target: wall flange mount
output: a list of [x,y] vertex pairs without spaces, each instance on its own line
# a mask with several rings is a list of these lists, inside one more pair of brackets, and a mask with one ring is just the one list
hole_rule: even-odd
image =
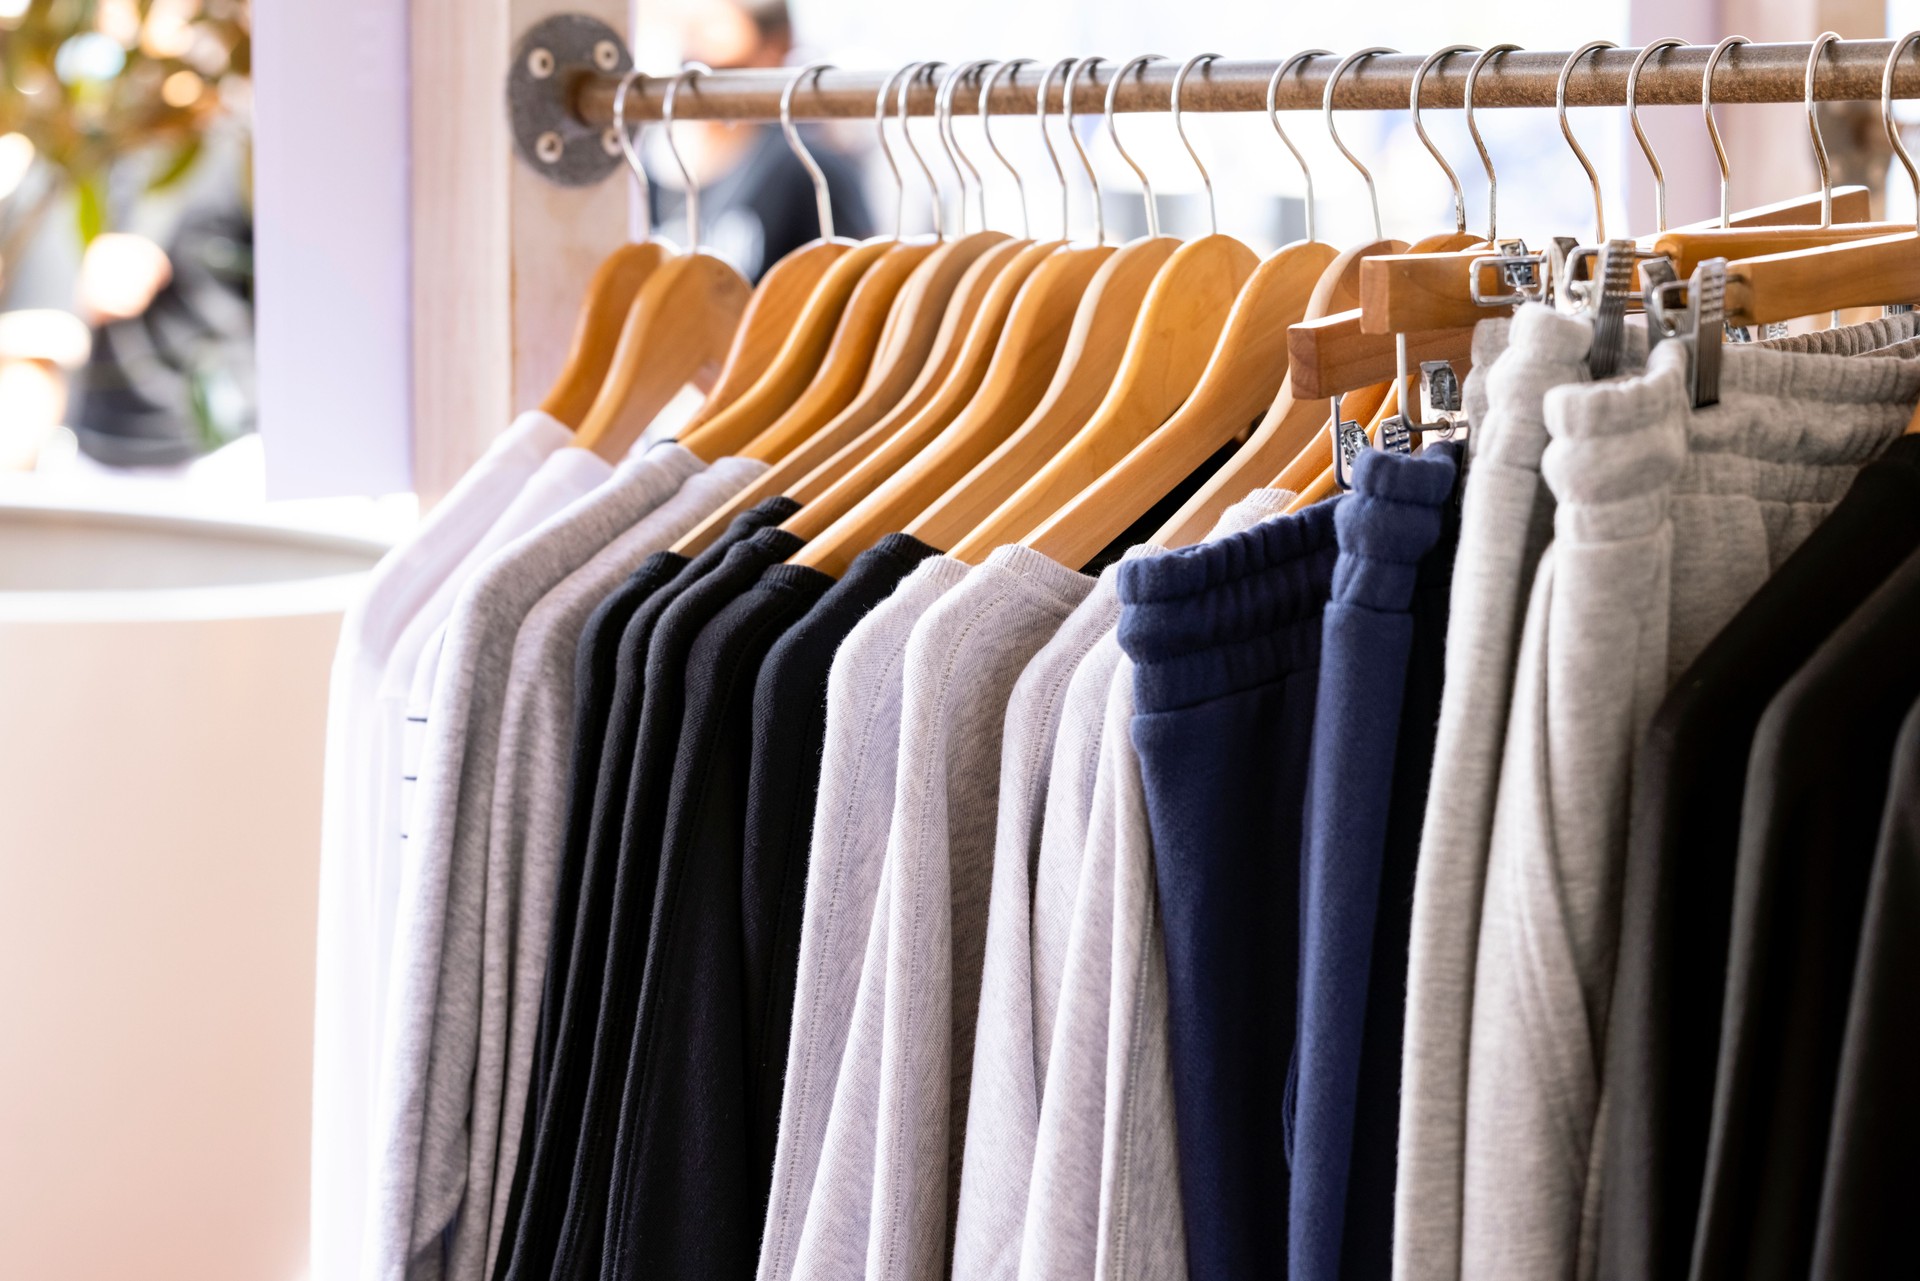
[[573,107],[580,81],[589,76],[623,75],[634,63],[625,41],[615,29],[597,19],[581,14],[556,14],[530,27],[518,42],[507,80],[507,108],[516,151],[521,160],[550,181],[569,187],[589,186],[604,179],[623,162],[615,127],[596,128],[581,122]]

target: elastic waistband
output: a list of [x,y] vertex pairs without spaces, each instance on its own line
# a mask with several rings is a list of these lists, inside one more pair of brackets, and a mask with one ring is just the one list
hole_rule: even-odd
[[1136,664],[1137,711],[1145,713],[1182,707],[1271,682],[1318,662],[1321,617],[1329,597],[1337,553],[1336,518],[1350,498],[1340,497],[1214,541],[1122,563],[1118,585],[1123,608],[1117,636],[1124,651]]
[[1380,611],[1404,611],[1411,601],[1420,563],[1442,532],[1442,509],[1453,490],[1457,474],[1455,449],[1444,445],[1417,455],[1365,450],[1354,460],[1353,491],[1335,512],[1339,552],[1332,582],[1333,601]]

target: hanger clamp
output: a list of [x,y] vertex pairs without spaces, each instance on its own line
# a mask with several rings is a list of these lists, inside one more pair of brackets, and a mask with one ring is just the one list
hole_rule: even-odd
[[1696,409],[1719,403],[1722,348],[1725,337],[1725,297],[1727,277],[1727,259],[1715,258],[1702,261],[1686,283],[1673,278],[1670,265],[1665,274],[1668,278],[1657,285],[1649,284],[1647,303],[1652,341],[1672,339],[1682,344],[1688,352],[1691,403]]
[[[1531,253],[1522,239],[1497,241],[1494,254],[1477,257],[1471,263],[1469,286],[1472,299],[1478,305],[1491,308],[1543,301],[1548,297],[1550,268],[1549,255]],[[1483,289],[1484,272],[1496,270],[1503,288],[1495,293]]]

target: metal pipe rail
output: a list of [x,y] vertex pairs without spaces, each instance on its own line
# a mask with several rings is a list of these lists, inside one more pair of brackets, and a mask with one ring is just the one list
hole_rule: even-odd
[[[1801,102],[1810,43],[1739,44],[1724,54],[1712,81],[1714,104]],[[795,73],[791,68],[703,73],[683,83],[675,103],[676,119],[777,121],[781,96]],[[1557,81],[1570,51],[1520,51],[1490,59],[1475,85],[1475,108],[1554,108]],[[1183,89],[1181,109],[1200,112],[1262,112],[1277,61],[1220,59],[1195,69]],[[792,99],[796,121],[871,117],[887,71],[825,70],[799,86]],[[1878,100],[1891,41],[1842,41],[1829,47],[1819,65],[1814,95],[1817,100]],[[1339,110],[1405,110],[1420,52],[1361,59],[1342,76],[1333,104]],[[1638,80],[1637,99],[1642,105],[1698,104],[1710,46],[1681,46],[1661,51],[1647,62]],[[1585,56],[1567,79],[1566,102],[1571,106],[1624,106],[1627,74],[1639,50],[1621,47]],[[1179,61],[1168,58],[1131,72],[1114,97],[1118,112],[1166,111]],[[570,99],[578,124],[598,130],[612,123],[618,75],[589,69],[577,73]],[[1338,57],[1326,56],[1299,62],[1277,88],[1276,105],[1283,110],[1318,109]],[[1422,108],[1460,108],[1471,54],[1446,59],[1427,73],[1421,92]],[[997,114],[1031,112],[1044,66],[1028,64],[998,78],[989,106]],[[624,112],[631,122],[659,120],[671,77],[643,77],[629,89]],[[1075,86],[1075,110],[1098,113],[1125,51],[1120,58],[1102,63]],[[1910,56],[1895,70],[1894,97],[1920,98],[1920,56]],[[923,75],[908,92],[908,114],[929,117],[935,110],[935,85]],[[979,82],[973,79],[953,92],[956,112],[978,108]],[[1056,75],[1050,110],[1060,109],[1064,77]]]

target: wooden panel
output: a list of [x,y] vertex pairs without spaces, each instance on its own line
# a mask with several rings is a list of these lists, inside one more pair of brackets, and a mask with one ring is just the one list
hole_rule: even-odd
[[[626,233],[630,184],[618,177],[588,188],[559,188],[534,173],[514,155],[501,95],[516,35],[554,9],[525,0],[476,5],[455,0],[411,0],[413,446],[414,486],[425,506],[444,494],[516,412],[535,406],[560,368],[583,290],[597,263]],[[594,15],[624,32],[628,16],[622,0],[570,0],[568,10]]]

